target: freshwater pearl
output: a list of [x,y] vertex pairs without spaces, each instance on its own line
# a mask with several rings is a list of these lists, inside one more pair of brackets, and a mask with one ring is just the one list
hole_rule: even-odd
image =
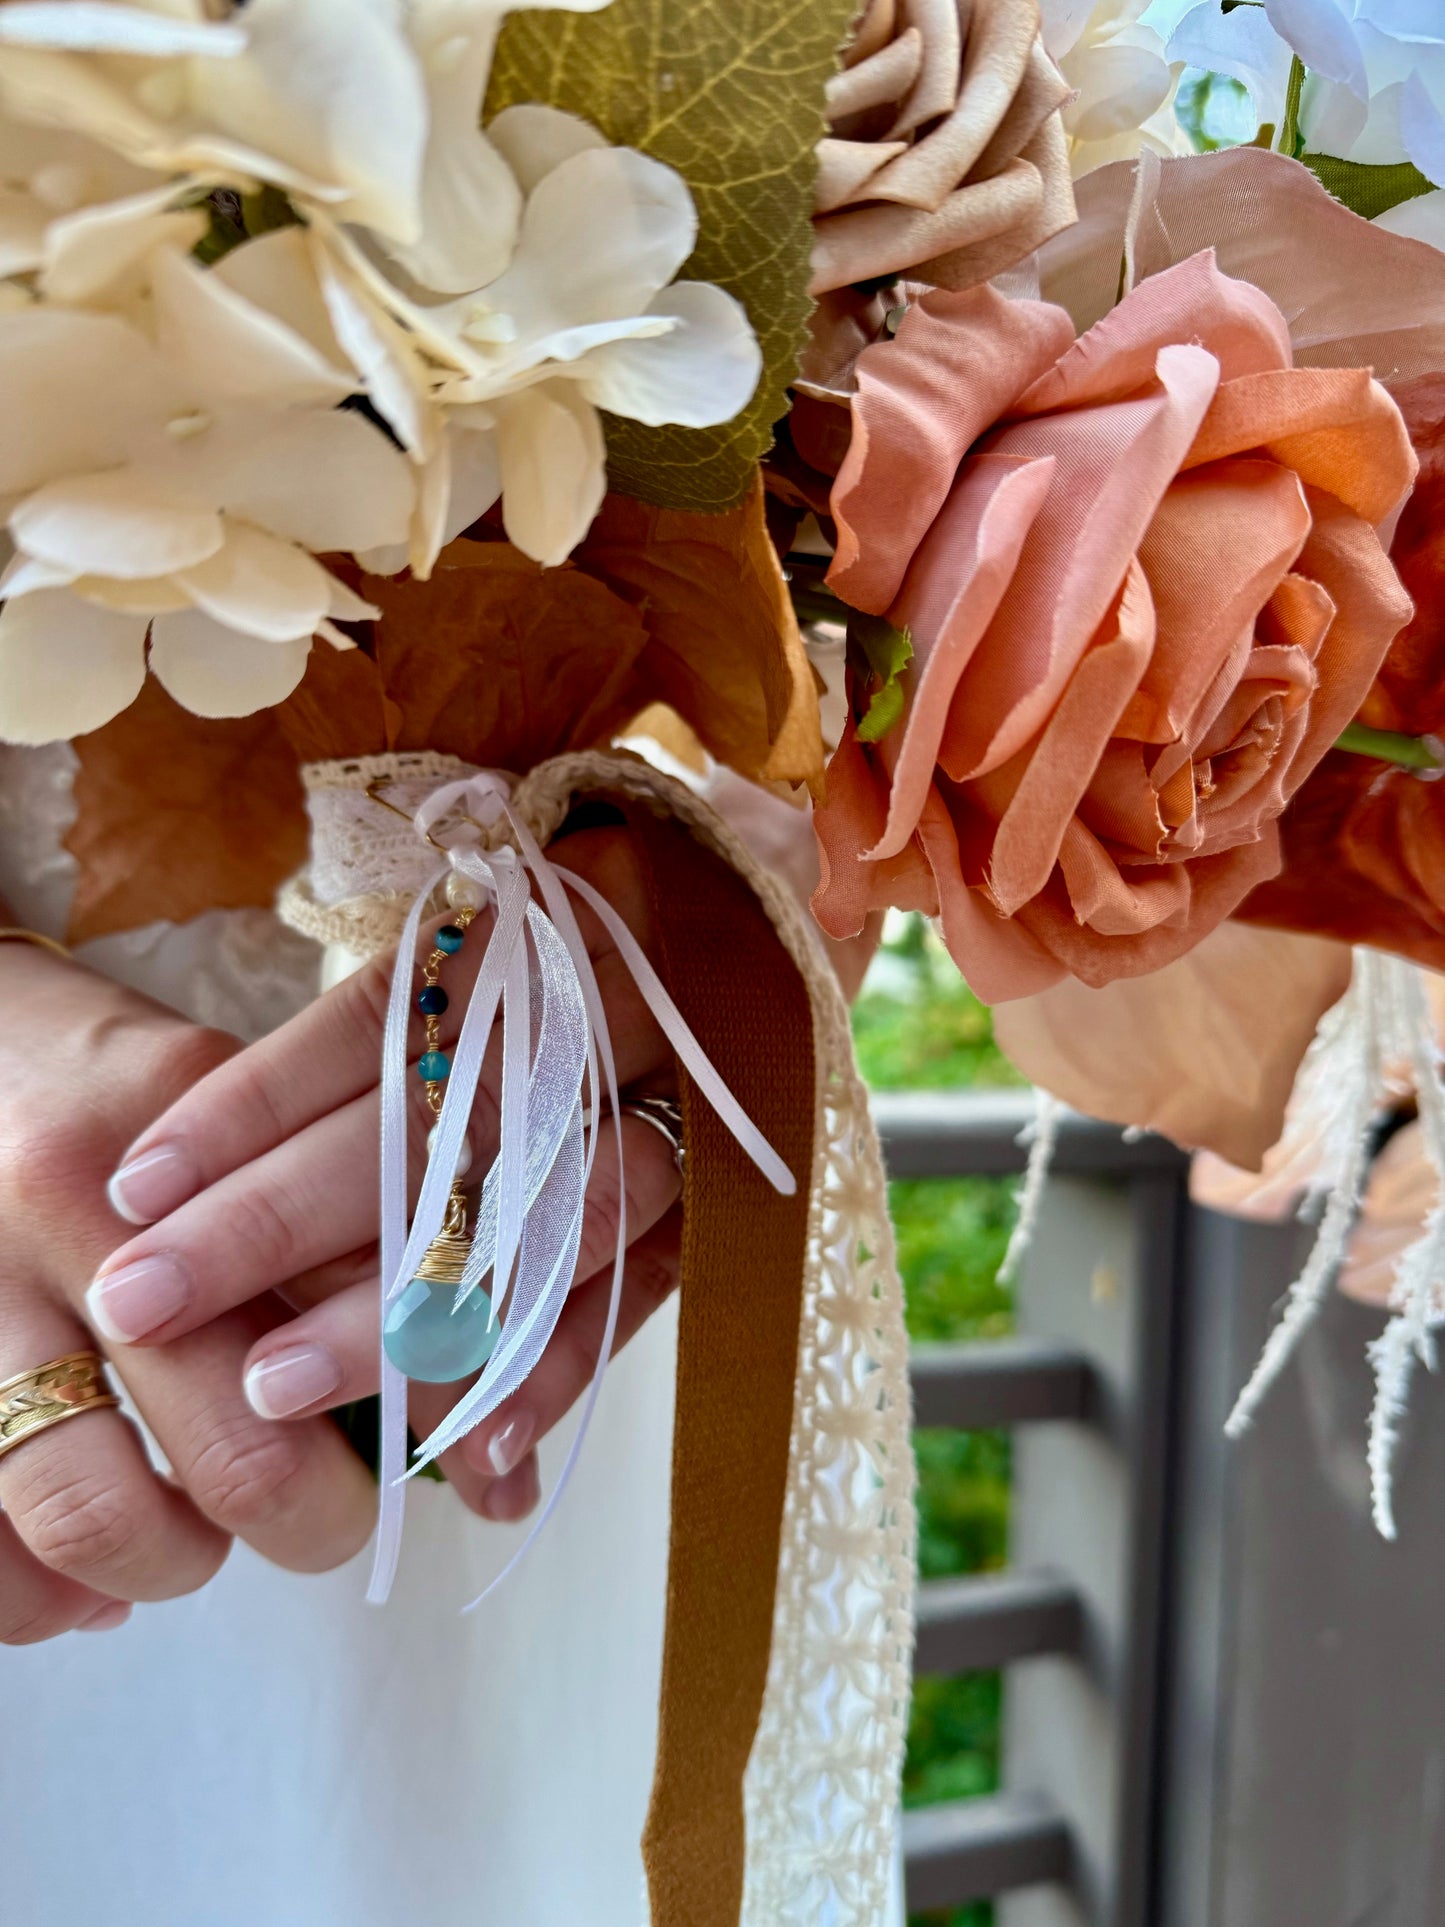
[[473,879],[454,870],[447,879],[445,890],[446,900],[453,909],[459,910],[468,908],[478,910],[483,906],[485,895],[482,886]]
[[[458,1179],[464,1177],[470,1168],[472,1160],[472,1151],[469,1139],[464,1135],[459,1153],[454,1175]],[[440,1128],[438,1124],[427,1135],[426,1146],[429,1159],[434,1154],[436,1141]]]
[[413,1279],[390,1307],[384,1322],[383,1343],[388,1360],[409,1379],[435,1383],[451,1383],[482,1369],[501,1336],[501,1325],[489,1325],[491,1307],[488,1294],[478,1285],[467,1294],[460,1309],[454,1310],[457,1286]]

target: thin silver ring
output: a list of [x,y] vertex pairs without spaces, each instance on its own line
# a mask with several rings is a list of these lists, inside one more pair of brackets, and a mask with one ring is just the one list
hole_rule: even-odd
[[659,1096],[645,1096],[637,1098],[624,1099],[619,1106],[620,1113],[631,1115],[653,1127],[669,1143],[679,1175],[684,1174],[686,1156],[682,1113],[679,1106],[674,1100]]

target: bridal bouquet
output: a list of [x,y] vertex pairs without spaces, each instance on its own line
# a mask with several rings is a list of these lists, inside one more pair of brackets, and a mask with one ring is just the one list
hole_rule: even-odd
[[[1433,1188],[1389,1268],[1371,1456],[1382,1528],[1404,1388],[1445,1314],[1445,1092],[1422,971],[1445,967],[1445,819],[1439,521],[1445,442],[1445,30],[1426,1],[740,0],[723,10],[655,0],[0,0],[0,740],[77,747],[75,938],[258,904],[354,956],[416,941],[437,825],[465,820],[482,840],[438,846],[506,922],[542,1009],[548,937],[520,935],[532,887],[565,934],[540,847],[587,788],[669,810],[755,894],[805,990],[813,1159],[788,1328],[798,1395],[778,1421],[787,1474],[762,1569],[775,1612],[749,1731],[747,1918],[877,1918],[906,1700],[912,1542],[902,1330],[876,1147],[817,936],[866,938],[890,908],[927,913],[1021,1069],[1053,1096],[1255,1169],[1285,1157],[1327,1204],[1319,1243],[1239,1412],[1242,1424],[1327,1290],[1369,1177],[1371,1127],[1407,1088]],[[721,767],[774,791],[817,836],[812,923],[694,794]],[[499,1292],[538,1193],[503,1159],[481,1203]],[[841,1721],[857,1739],[853,1796],[821,1817],[813,1796]],[[439,1229],[461,1110],[439,1126],[447,1167],[400,1241],[421,1250]],[[781,1193],[784,1161],[717,1097],[728,1130]],[[377,787],[402,795],[423,839],[387,849]],[[497,1356],[517,1372],[527,1320],[512,1300]],[[492,1363],[449,1420],[453,1440],[487,1400]],[[692,791],[614,749],[623,741],[687,776]],[[561,1169],[572,1090],[538,1185]],[[577,1090],[604,1095],[578,1041]],[[842,1639],[827,1588],[857,1603]],[[712,1179],[689,1159],[689,1211]]]

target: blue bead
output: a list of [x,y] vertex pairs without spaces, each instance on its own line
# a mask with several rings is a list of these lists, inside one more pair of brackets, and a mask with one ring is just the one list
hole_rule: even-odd
[[427,1082],[441,1082],[449,1076],[451,1068],[450,1062],[446,1055],[439,1051],[428,1051],[421,1056],[417,1067],[420,1077]]
[[462,948],[465,938],[465,932],[461,927],[454,925],[444,925],[437,931],[435,939],[435,947],[448,954],[454,954]]
[[457,1286],[413,1279],[388,1311],[384,1324],[383,1341],[387,1358],[409,1379],[448,1384],[481,1370],[501,1337],[501,1325],[489,1325],[491,1307],[488,1294],[478,1285],[469,1292],[459,1309],[454,1310]]
[[449,999],[445,990],[439,985],[426,985],[420,992],[417,999],[418,1008],[423,1014],[438,1016],[442,1014],[448,1009]]

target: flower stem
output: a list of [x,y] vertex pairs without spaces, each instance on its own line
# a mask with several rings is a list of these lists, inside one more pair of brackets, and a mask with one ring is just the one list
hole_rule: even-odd
[[1291,158],[1297,158],[1302,146],[1299,125],[1302,90],[1307,73],[1301,59],[1297,55],[1293,58],[1288,79],[1284,111],[1277,150]]
[[1342,731],[1334,746],[1338,749],[1392,763],[1400,767],[1435,775],[1445,772],[1445,746],[1435,737],[1414,737],[1402,733],[1374,729],[1353,721]]

